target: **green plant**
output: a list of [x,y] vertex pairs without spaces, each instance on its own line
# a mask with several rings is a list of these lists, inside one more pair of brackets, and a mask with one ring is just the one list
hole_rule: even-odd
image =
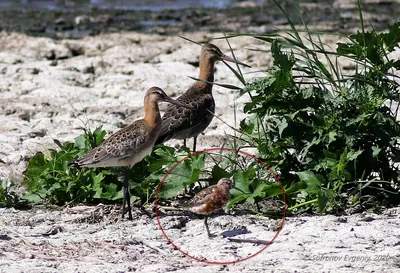
[[[389,54],[400,44],[400,24],[397,22],[389,26],[388,31],[384,33],[377,33],[373,30],[366,31],[363,26],[361,7],[360,12],[362,32],[349,36],[347,43],[339,43],[336,51],[329,50],[322,42],[318,32],[311,32],[304,23],[304,30],[299,31],[287,16],[292,31],[283,34],[255,35],[242,34],[270,43],[274,66],[266,71],[266,76],[248,84],[241,94],[249,94],[251,99],[243,108],[250,116],[242,121],[240,127],[245,144],[257,148],[260,157],[278,172],[281,181],[285,188],[288,206],[290,210],[304,211],[316,208],[320,211],[331,211],[342,210],[350,206],[372,207],[398,204],[399,172],[397,164],[400,160],[400,150],[398,144],[400,136],[400,128],[396,118],[399,108],[394,109],[394,105],[398,105],[400,86],[393,71],[400,69],[400,60],[391,59]],[[354,64],[353,74],[345,74],[338,64],[339,59],[346,59]],[[256,194],[256,189],[251,189],[251,194]],[[237,200],[246,198],[238,195]]]
[[[122,200],[122,176],[123,170],[119,168],[85,168],[79,169],[70,167],[69,163],[88,152],[102,142],[106,134],[100,127],[93,131],[85,130],[84,134],[75,138],[75,142],[66,142],[62,144],[55,140],[60,149],[56,150],[52,149],[46,154],[39,152],[31,158],[25,171],[23,185],[27,187],[29,193],[23,197],[30,202],[37,203],[44,201],[61,205],[70,202],[96,203],[101,202],[113,202]],[[181,158],[191,152],[187,149],[177,153],[173,147],[159,146],[151,154],[133,167],[130,184],[130,190],[132,195],[131,202],[145,203],[154,200],[158,184],[168,169]],[[183,188],[192,184],[197,181],[204,162],[201,154],[188,159],[177,167],[175,173],[171,173],[167,180],[166,187],[160,193],[160,198],[165,199],[173,196]]]
[[0,181],[0,207],[23,207],[27,206],[26,202],[22,199],[22,195],[21,194],[18,190],[15,184],[9,180],[4,179]]
[[[51,203],[62,204],[72,201],[79,202],[93,202],[93,198],[100,197],[107,199],[111,199],[117,195],[115,191],[113,196],[109,195],[116,187],[111,184],[107,184],[103,187],[101,182],[106,180],[111,176],[115,176],[112,171],[103,171],[97,172],[92,169],[82,169],[82,170],[70,168],[68,164],[94,147],[101,143],[106,133],[98,127],[94,132],[87,131],[82,135],[75,138],[75,143],[67,142],[62,144],[55,139],[55,143],[60,147],[59,151],[50,148],[47,155],[39,152],[30,158],[28,165],[24,173],[24,178],[23,185],[27,187],[29,194],[24,197],[29,201],[36,203],[46,200]],[[109,194],[103,196],[103,189]]]

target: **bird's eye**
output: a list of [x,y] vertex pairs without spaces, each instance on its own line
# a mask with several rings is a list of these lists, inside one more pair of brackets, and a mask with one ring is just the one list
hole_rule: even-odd
[[213,48],[211,49],[213,53],[217,55],[221,55],[222,53],[217,49]]

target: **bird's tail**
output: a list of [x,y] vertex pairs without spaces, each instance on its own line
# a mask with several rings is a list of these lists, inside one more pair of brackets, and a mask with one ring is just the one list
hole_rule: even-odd
[[79,169],[83,167],[79,164],[78,160],[75,160],[68,163],[69,168],[70,167],[73,168],[77,168]]

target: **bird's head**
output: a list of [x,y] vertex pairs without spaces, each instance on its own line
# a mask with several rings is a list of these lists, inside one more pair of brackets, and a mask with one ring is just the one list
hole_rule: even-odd
[[183,104],[180,102],[169,97],[161,88],[157,87],[151,87],[146,93],[145,97],[145,101],[147,99],[148,101],[157,102],[166,102],[187,108],[191,109],[193,107]]
[[208,59],[215,62],[220,60],[224,60],[230,62],[237,63],[244,66],[249,67],[251,67],[249,65],[245,64],[234,59],[233,58],[226,55],[216,46],[213,44],[209,43],[204,45],[203,46],[201,52],[201,59],[203,58]]

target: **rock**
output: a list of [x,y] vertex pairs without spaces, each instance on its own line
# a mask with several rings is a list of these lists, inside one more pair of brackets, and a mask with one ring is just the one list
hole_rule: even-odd
[[83,69],[82,72],[86,74],[95,74],[95,67],[94,69],[93,65],[89,66],[88,66]]
[[74,29],[74,28],[73,24],[68,22],[62,17],[60,17],[54,21],[54,29],[57,31],[63,31],[70,30]]
[[44,58],[48,60],[56,60],[65,59],[69,58],[73,56],[70,49],[69,49],[63,45],[57,44],[50,44],[46,45],[43,45],[43,47],[39,47],[38,52],[39,58]]
[[42,137],[46,135],[47,131],[42,129],[43,130],[37,131],[33,131],[28,134],[29,137],[31,138]]
[[76,56],[83,55],[85,52],[85,48],[80,43],[64,42],[63,41],[63,45],[70,50],[70,52],[72,56]]
[[80,15],[76,17],[75,17],[74,21],[76,26],[80,26],[89,24],[89,23],[93,22],[93,18],[88,16],[89,15]]
[[30,116],[29,112],[23,112],[25,113],[21,113],[19,116],[19,118],[25,121],[29,121],[28,122],[30,121]]

